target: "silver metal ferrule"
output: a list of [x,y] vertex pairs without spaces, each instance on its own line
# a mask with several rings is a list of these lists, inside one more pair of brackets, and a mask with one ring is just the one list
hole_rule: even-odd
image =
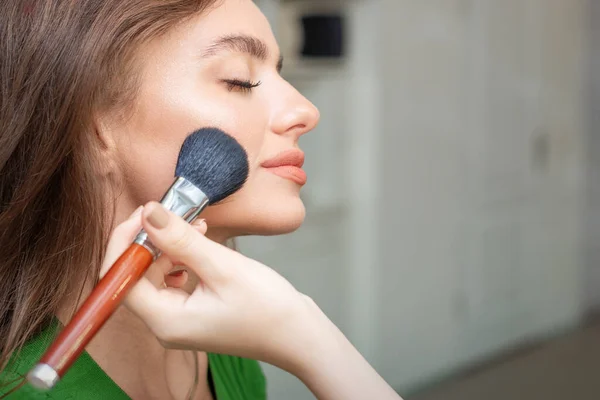
[[[192,222],[204,208],[208,205],[209,201],[208,197],[200,189],[184,178],[179,177],[173,183],[160,202],[166,209],[185,219],[188,223]],[[150,251],[155,259],[160,255],[160,250],[153,245],[149,239],[147,233],[142,229],[134,241],[134,243],[141,245]]]
[[54,387],[60,378],[57,372],[53,368],[46,364],[38,364],[31,370],[27,376],[27,378],[31,385],[36,388],[42,390],[49,390]]

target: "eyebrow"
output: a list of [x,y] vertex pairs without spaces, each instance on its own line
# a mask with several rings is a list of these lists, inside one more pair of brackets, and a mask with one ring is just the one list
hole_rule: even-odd
[[[261,40],[255,37],[247,35],[227,35],[219,38],[207,47],[202,54],[203,57],[212,57],[223,51],[230,51],[244,53],[248,54],[261,61],[267,61],[270,54],[268,46]],[[277,65],[277,70],[281,71],[283,64],[283,59],[280,55]]]

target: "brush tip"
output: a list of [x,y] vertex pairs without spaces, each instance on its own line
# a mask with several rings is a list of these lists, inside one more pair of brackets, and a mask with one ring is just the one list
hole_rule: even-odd
[[248,158],[246,152],[234,138],[217,128],[211,127],[196,130],[186,138],[181,148],[176,169],[176,176],[185,178],[192,183],[206,194],[210,204],[216,203],[236,192],[243,186],[248,177],[249,171]]

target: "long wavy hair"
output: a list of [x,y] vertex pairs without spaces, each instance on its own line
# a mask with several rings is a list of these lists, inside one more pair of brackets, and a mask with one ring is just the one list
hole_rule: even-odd
[[163,34],[176,25],[212,6],[216,0],[1,0],[0,5],[0,372],[6,367],[12,355],[55,316],[62,302],[89,279],[97,278],[113,218],[114,191],[98,175],[98,152],[102,145],[93,126],[94,115],[129,105],[136,94],[136,50],[146,42]]

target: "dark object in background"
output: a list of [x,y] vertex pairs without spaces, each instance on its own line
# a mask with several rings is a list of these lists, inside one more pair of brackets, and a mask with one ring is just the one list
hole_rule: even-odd
[[344,48],[343,25],[343,18],[339,15],[307,15],[302,17],[303,37],[304,40],[301,55],[307,57],[334,58],[342,57]]

